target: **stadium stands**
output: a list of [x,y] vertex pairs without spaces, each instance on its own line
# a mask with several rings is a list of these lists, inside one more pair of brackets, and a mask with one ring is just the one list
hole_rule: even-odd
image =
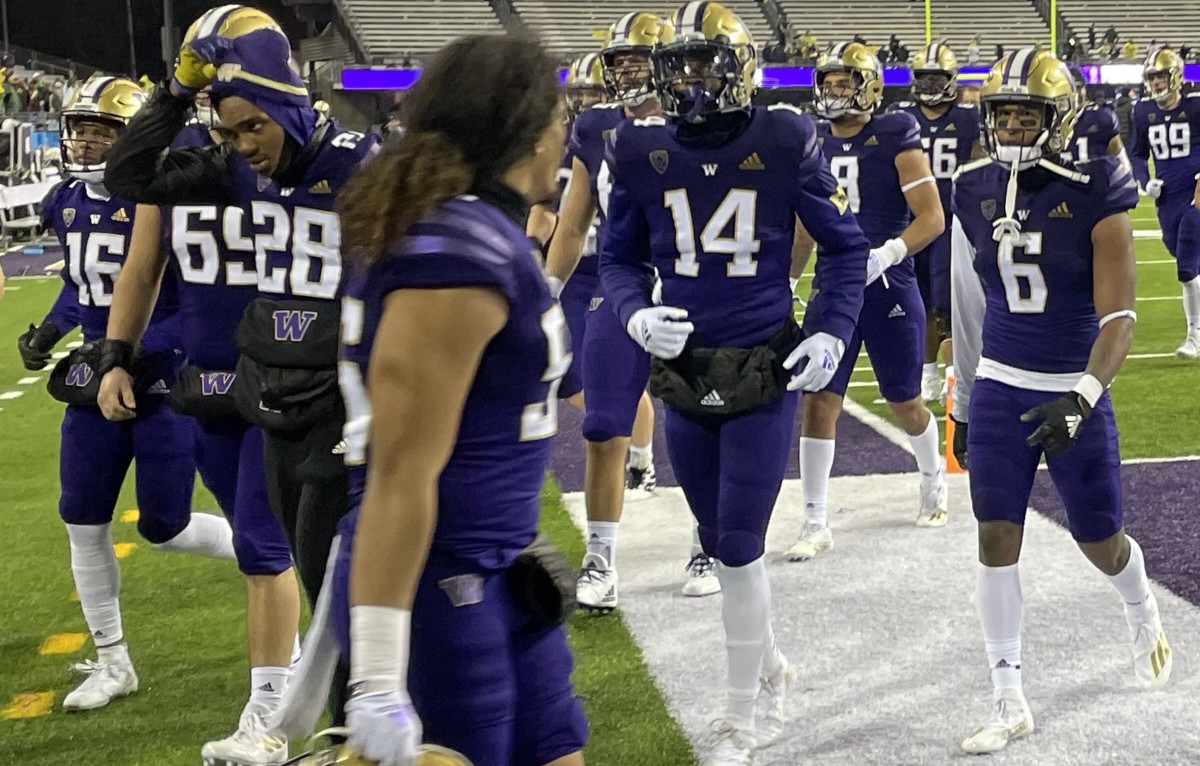
[[[884,46],[893,33],[913,52],[925,41],[924,4],[907,0],[854,0],[832,4],[814,3],[809,0],[779,0],[789,19],[793,34],[799,35],[810,29],[823,49],[827,44],[849,40],[854,34],[862,34],[871,45]],[[934,40],[947,39],[964,62],[967,43],[977,34],[982,34],[983,59],[990,62],[995,44],[1001,44],[1007,49],[1032,45],[1049,39],[1048,27],[1030,2],[985,3],[978,0],[934,0],[933,34]],[[1182,4],[1191,0],[1176,0]]]
[[[605,29],[625,13],[635,11],[650,11],[668,15],[680,6],[680,2],[664,2],[660,0],[616,0],[612,2],[589,4],[580,0],[514,0],[514,6],[525,23],[544,40],[553,52],[566,56],[573,56],[597,49]],[[750,29],[759,47],[775,40],[775,36],[756,0],[728,0],[724,3],[737,13]]]
[[504,28],[487,0],[422,0],[418,2],[396,2],[392,0],[337,0],[340,11],[360,43],[374,63],[398,64],[406,57],[432,53],[460,35],[475,33],[504,33]]
[[1070,26],[1077,38],[1084,42],[1089,24],[1096,24],[1098,38],[1102,38],[1104,31],[1111,25],[1116,27],[1122,41],[1131,40],[1137,43],[1143,56],[1151,39],[1178,46],[1186,45],[1194,49],[1200,44],[1200,4],[1193,0],[1157,0],[1146,5],[1128,0],[1058,0],[1058,11]]

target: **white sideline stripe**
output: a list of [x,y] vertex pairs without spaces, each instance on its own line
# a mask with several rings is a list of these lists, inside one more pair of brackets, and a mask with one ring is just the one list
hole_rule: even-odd
[[1177,260],[1169,258],[1167,259],[1156,259],[1137,261],[1137,265],[1156,265],[1175,264]]
[[0,400],[12,400],[18,398],[25,392],[17,390],[18,391],[11,391],[0,393]]
[[83,346],[83,341],[79,340],[75,340],[66,344],[66,348],[73,349],[79,348]]
[[41,379],[37,377],[25,377],[17,380],[17,385],[31,385],[38,382]]
[[1182,302],[1182,295],[1177,295],[1175,296],[1156,296],[1138,297],[1134,300],[1138,302],[1148,302],[1171,301]]
[[13,286],[9,287],[5,287],[5,292],[9,292],[18,291],[22,289],[21,287],[17,286]]
[[51,355],[53,359],[57,359],[56,360],[65,358],[69,356],[69,352],[56,352]]
[[[843,401],[843,408],[845,412],[874,430],[887,440],[899,447],[909,454],[913,454],[913,449],[908,435],[899,428],[852,400],[848,398]],[[876,385],[872,383],[868,385]]]

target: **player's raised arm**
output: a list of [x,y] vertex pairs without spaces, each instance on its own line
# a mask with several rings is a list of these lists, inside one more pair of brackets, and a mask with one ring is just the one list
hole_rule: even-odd
[[571,176],[559,211],[558,224],[548,250],[546,269],[548,275],[564,284],[568,280],[580,261],[587,238],[596,214],[596,201],[590,190],[588,170],[580,158],[574,157],[572,161]]

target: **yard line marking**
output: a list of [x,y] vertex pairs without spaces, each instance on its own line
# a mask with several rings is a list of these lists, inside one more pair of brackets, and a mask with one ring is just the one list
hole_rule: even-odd
[[1173,301],[1182,302],[1182,295],[1178,295],[1176,296],[1164,296],[1142,297],[1137,297],[1135,300],[1139,302],[1162,301]]
[[0,393],[0,400],[12,400],[18,398],[23,395],[24,391],[9,391],[7,392]]
[[120,521],[124,523],[135,523],[139,521],[140,515],[139,510],[135,508],[123,511],[120,517]]
[[1137,261],[1137,265],[1154,265],[1177,264],[1176,260],[1172,258],[1166,259],[1154,259]]
[[17,380],[17,385],[31,385],[35,383],[39,382],[40,378],[36,377],[25,377]]
[[119,559],[124,559],[131,555],[138,546],[137,543],[129,542],[124,543],[116,543],[113,547],[115,556]]
[[64,351],[60,352],[56,352],[51,355],[52,359],[56,360],[65,358],[69,356],[69,352]]
[[70,349],[74,349],[82,347],[84,341],[78,340],[67,343],[65,347]]

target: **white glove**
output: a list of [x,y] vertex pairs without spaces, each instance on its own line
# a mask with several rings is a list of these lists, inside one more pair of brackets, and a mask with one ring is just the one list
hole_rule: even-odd
[[380,766],[412,766],[418,755],[418,747],[422,739],[422,726],[407,694],[401,691],[393,690],[366,693],[351,697],[346,704],[348,736],[347,743],[350,748],[367,760]]
[[1157,178],[1149,180],[1145,188],[1146,195],[1157,200],[1161,195],[1163,187],[1163,181]]
[[654,284],[652,289],[651,298],[652,303],[656,306],[662,305],[662,281],[656,276]]
[[870,251],[867,264],[867,277],[866,284],[869,285],[881,277],[887,269],[901,262],[908,255],[908,247],[902,238],[894,238],[887,241],[881,246]]
[[642,348],[652,355],[662,359],[674,359],[680,355],[688,338],[694,329],[694,325],[686,320],[689,312],[680,308],[668,306],[655,306],[636,311],[630,318],[626,327],[628,333]]
[[832,379],[838,367],[844,352],[844,343],[839,339],[827,333],[816,333],[802,341],[785,360],[783,365],[785,369],[791,370],[799,364],[802,359],[808,360],[801,372],[793,376],[787,386],[789,391],[802,390],[808,392],[818,391],[826,387]]
[[546,279],[551,296],[558,301],[565,286],[563,280],[551,275],[547,274]]

